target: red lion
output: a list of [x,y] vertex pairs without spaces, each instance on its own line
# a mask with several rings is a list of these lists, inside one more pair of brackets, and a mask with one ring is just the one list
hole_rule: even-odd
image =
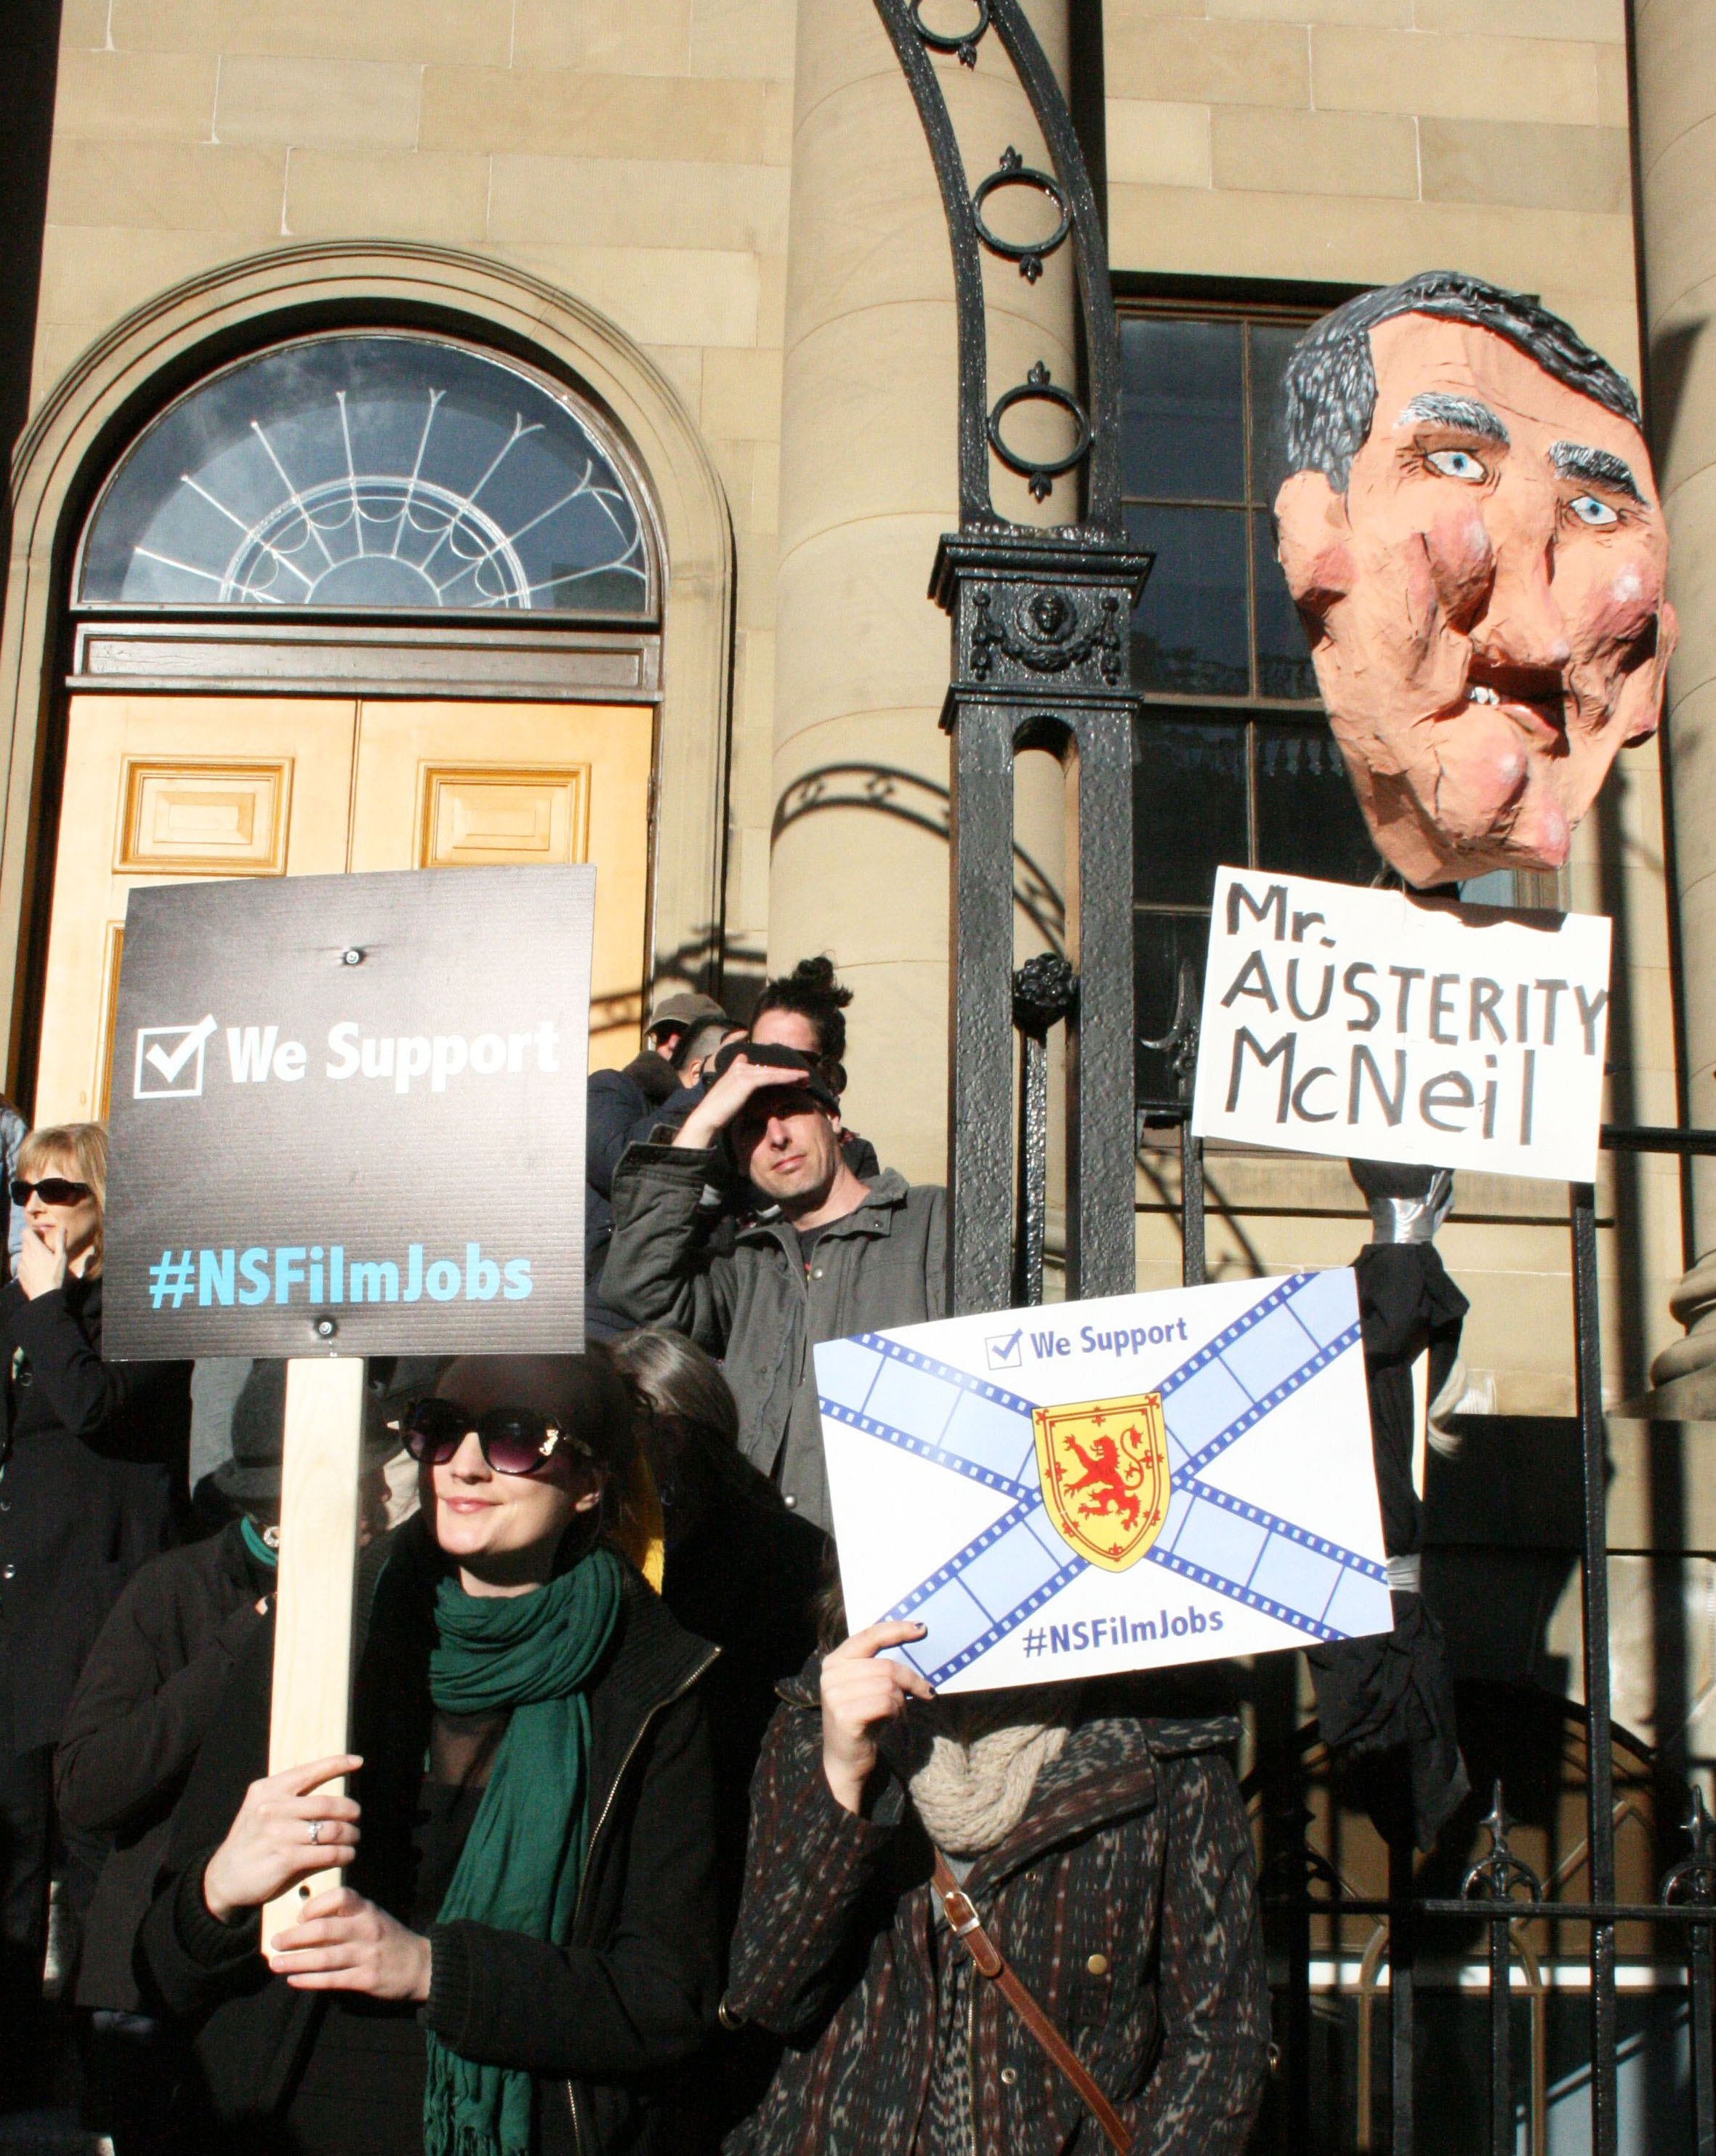
[[[1141,1505],[1140,1491],[1146,1477],[1143,1466],[1135,1459],[1122,1454],[1117,1439],[1106,1435],[1096,1439],[1088,1450],[1070,1433],[1065,1441],[1086,1470],[1081,1476],[1063,1485],[1063,1494],[1069,1498],[1079,1491],[1092,1491],[1095,1501],[1077,1507],[1087,1517],[1117,1516],[1129,1532],[1138,1525]],[[1137,1442],[1140,1434],[1134,1427],[1124,1434]]]

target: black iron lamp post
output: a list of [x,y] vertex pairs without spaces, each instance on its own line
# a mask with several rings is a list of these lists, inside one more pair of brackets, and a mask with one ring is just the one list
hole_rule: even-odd
[[[958,329],[960,529],[942,538],[930,591],[953,619],[953,666],[942,723],[953,738],[949,1162],[952,1307],[957,1313],[1004,1307],[1015,1295],[1013,1093],[1013,852],[1015,758],[1022,749],[1047,749],[1062,763],[1071,798],[1067,956],[1076,975],[1056,1010],[1067,1023],[1067,1295],[1130,1293],[1134,1286],[1132,755],[1129,621],[1152,557],[1126,544],[1121,514],[1118,344],[1102,230],[1092,186],[1064,97],[1018,0],[971,0],[972,21],[958,34],[931,30],[919,0],[875,0],[917,102],[934,162],[951,235]],[[989,402],[982,264],[986,249],[1035,283],[1046,256],[1072,249],[1088,381],[1083,398],[1038,360],[1022,381]],[[1040,128],[1052,170],[1028,167],[1015,146],[999,147],[995,170],[970,187],[932,55],[952,55],[969,67],[990,35],[1004,47]],[[1046,1098],[1039,1062],[1046,1026],[1025,1027],[1026,1087],[1020,1160],[1018,1286],[1040,1297]],[[1082,491],[1082,516],[1051,529],[1013,523],[994,511],[989,476],[991,452],[1043,501],[1060,482]],[[1032,403],[1058,407],[1071,424],[1072,444],[1061,456],[1038,460],[1010,447],[1005,425],[1015,409]],[[1004,240],[985,216],[997,193],[1021,187],[1046,197],[1056,222],[1043,239]]]

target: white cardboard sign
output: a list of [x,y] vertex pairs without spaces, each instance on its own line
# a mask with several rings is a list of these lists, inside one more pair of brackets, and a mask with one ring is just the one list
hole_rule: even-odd
[[1192,1121],[1196,1135],[1298,1152],[1579,1182],[1595,1178],[1608,1005],[1611,928],[1607,917],[1470,906],[1303,878],[1222,868],[1216,875]]
[[1393,1622],[1374,1478],[1355,1281],[1350,1268],[951,1319],[815,1346],[814,1351],[846,1614],[854,1631],[891,1616],[922,1620],[927,1636],[899,1651],[943,1692],[1005,1687],[1289,1648],[1389,1630]]

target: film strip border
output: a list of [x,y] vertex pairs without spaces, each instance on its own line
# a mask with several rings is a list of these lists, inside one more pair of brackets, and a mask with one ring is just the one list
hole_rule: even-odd
[[[1383,1567],[1323,1536],[1205,1483],[1198,1471],[1359,1340],[1356,1324],[1335,1332],[1305,1323],[1291,1305],[1321,1276],[1292,1275],[1159,1383],[1165,1406],[1207,1371],[1238,1390],[1245,1405],[1212,1433],[1207,1429],[1208,1400],[1195,1453],[1179,1434],[1175,1496],[1164,1534],[1147,1556],[1163,1568],[1321,1640],[1349,1636],[1352,1627],[1337,1621],[1347,1581],[1385,1582]],[[902,1363],[1017,1419],[1020,1466],[1035,1453],[1030,1404],[1007,1390],[872,1333],[855,1343],[879,1358],[859,1407],[824,1398],[821,1409],[831,1418],[1015,1498],[1008,1512],[930,1575],[888,1613],[891,1617],[921,1615],[936,1646],[934,1661],[905,1652],[932,1682],[944,1681],[988,1652],[1089,1567],[1060,1542],[1034,1486],[942,1443],[959,1410],[957,1399],[933,1436],[908,1431],[866,1412],[885,1362]],[[1200,1560],[1205,1507],[1225,1517],[1217,1531],[1230,1549],[1235,1525],[1257,1531],[1250,1567],[1243,1580]],[[1225,1353],[1251,1336],[1253,1349],[1265,1346],[1258,1330],[1279,1312],[1292,1329],[1276,1325],[1261,1366],[1252,1357],[1236,1369]],[[1241,1371],[1258,1384],[1261,1368],[1272,1381],[1254,1394]],[[1282,1371],[1282,1352],[1301,1358],[1296,1367]]]

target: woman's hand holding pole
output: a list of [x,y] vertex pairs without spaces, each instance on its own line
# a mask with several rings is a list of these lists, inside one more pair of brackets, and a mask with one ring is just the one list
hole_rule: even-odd
[[331,1866],[348,1865],[356,1855],[360,1808],[352,1799],[323,1790],[325,1784],[356,1771],[363,1763],[357,1755],[337,1755],[252,1782],[230,1830],[204,1868],[203,1897],[210,1913],[224,1923],[277,1897],[302,1880]]
[[431,1974],[430,1940],[409,1930],[383,1910],[347,1887],[341,1886],[306,1902],[296,1923],[276,1934],[267,1953],[270,1968],[297,1989],[348,1990],[388,2000],[424,2002],[429,1998]]
[[881,1657],[882,1650],[923,1636],[927,1628],[915,1620],[889,1620],[857,1632],[824,1659],[820,1676],[824,1773],[831,1792],[844,1809],[855,1815],[862,1811],[864,1792],[878,1760],[873,1732],[881,1724],[903,1716],[908,1697],[930,1700],[935,1696],[927,1680],[910,1665]]

